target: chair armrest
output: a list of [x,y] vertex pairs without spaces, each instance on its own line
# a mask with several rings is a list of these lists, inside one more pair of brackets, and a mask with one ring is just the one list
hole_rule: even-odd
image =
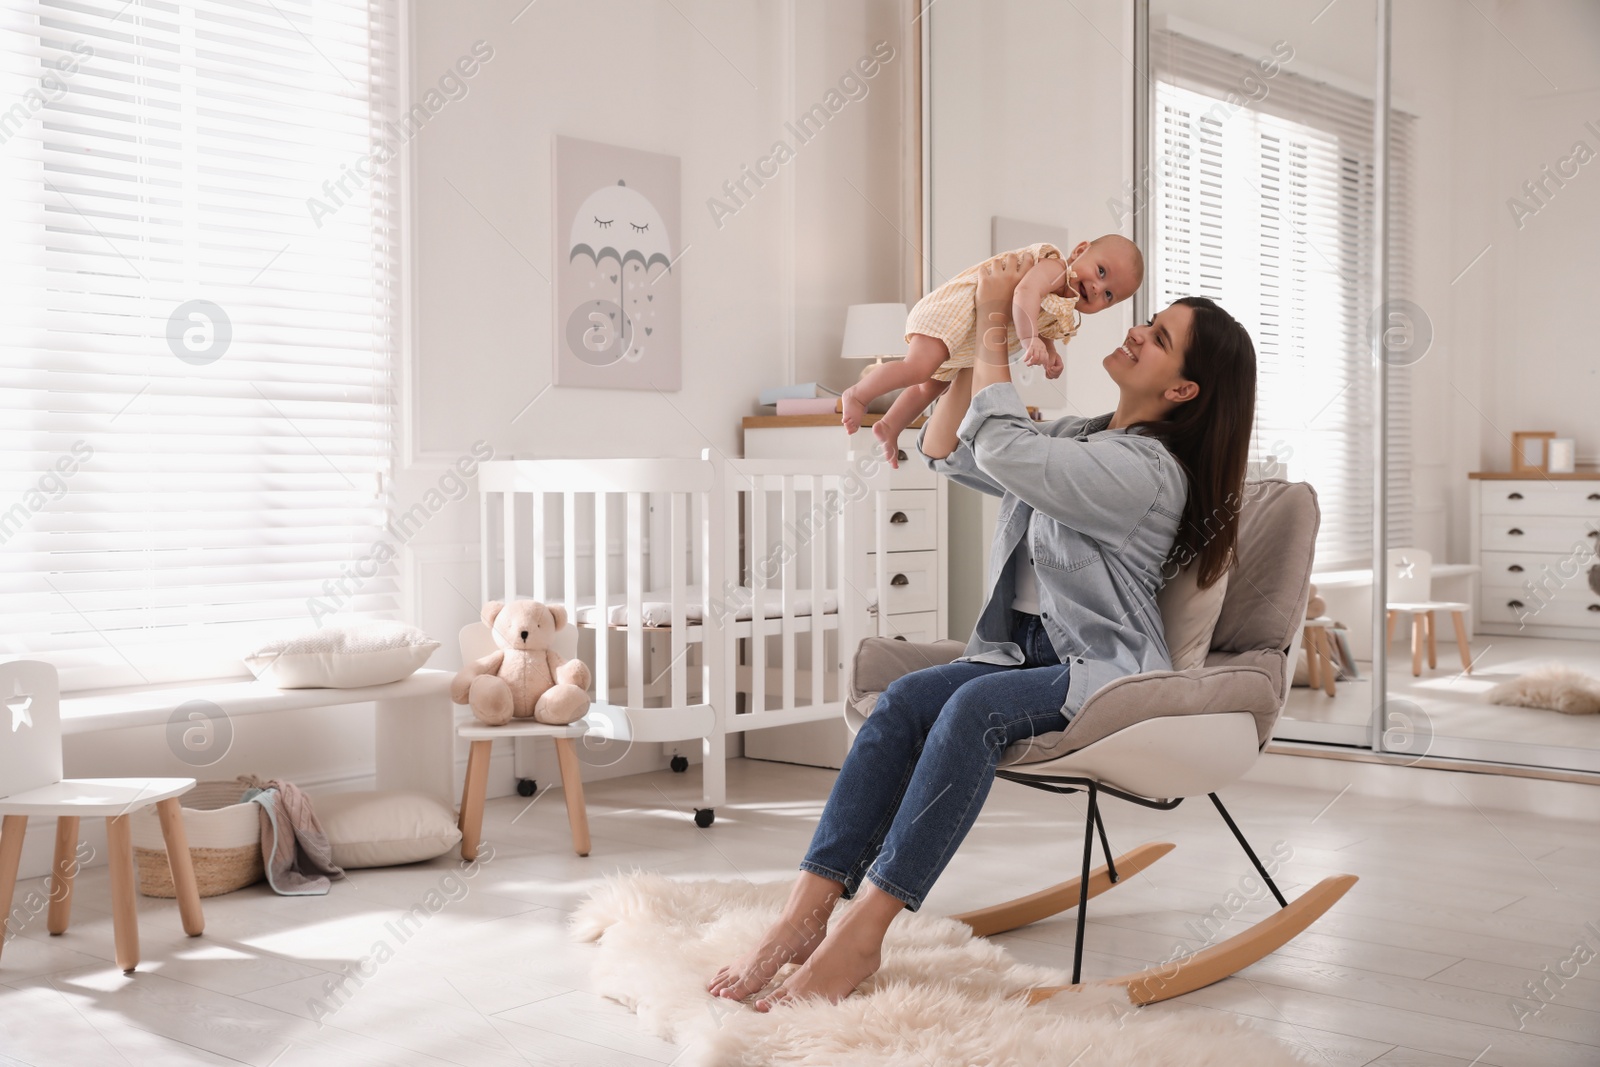
[[960,641],[944,640],[928,643],[881,637],[870,637],[861,641],[852,660],[848,696],[845,702],[845,715],[852,732],[858,731],[874,707],[878,697],[893,681],[911,672],[952,661],[965,653],[965,645]]

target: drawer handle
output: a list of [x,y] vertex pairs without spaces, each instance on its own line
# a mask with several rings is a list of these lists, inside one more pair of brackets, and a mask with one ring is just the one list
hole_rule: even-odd
[[1507,497],[1508,500],[1520,500],[1524,498],[1520,492],[1510,492]]
[[894,635],[893,639],[899,641],[905,641],[909,640],[903,635],[900,635],[896,634],[898,635]]
[[906,524],[909,520],[904,511],[896,511],[890,517],[888,521],[892,524]]
[[1508,535],[1513,536],[1523,536],[1524,532],[1519,528],[1514,527],[1508,530]]
[[909,580],[905,574],[901,573],[897,573],[891,578],[890,582],[891,586],[904,586],[909,584]]
[[1600,501],[1600,493],[1590,493],[1586,499],[1590,501]]
[[1588,605],[1587,610],[1591,612],[1595,612],[1600,613],[1600,604],[1591,603],[1593,604]]
[[1514,609],[1520,609],[1524,607],[1524,603],[1519,600],[1514,599],[1507,602],[1507,607]]
[[906,461],[908,458],[907,453],[902,449],[897,449],[897,461]]
[[1591,530],[1587,535],[1587,537],[1600,539],[1600,531]]
[[1508,571],[1514,573],[1522,573],[1524,570],[1523,566],[1518,564],[1513,564],[1508,567]]

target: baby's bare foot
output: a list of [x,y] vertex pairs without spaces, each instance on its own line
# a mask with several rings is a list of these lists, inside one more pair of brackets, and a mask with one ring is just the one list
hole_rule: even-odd
[[826,920],[795,920],[785,916],[768,929],[759,945],[743,958],[721,969],[708,984],[707,989],[712,995],[740,1001],[764,988],[785,964],[806,962],[826,934]]
[[885,460],[890,464],[891,468],[898,469],[898,443],[899,429],[892,424],[887,416],[873,424],[872,431],[874,436],[880,443]]
[[825,939],[808,960],[784,981],[779,988],[756,1002],[756,1010],[766,1012],[776,1005],[811,998],[822,998],[834,1004],[853,993],[858,986],[877,971],[881,965],[881,948],[848,936],[846,927],[841,927],[832,938]]
[[853,388],[847,388],[841,395],[841,402],[842,414],[841,423],[846,428],[848,433],[853,434],[859,430],[862,418],[867,412],[867,404],[858,399]]

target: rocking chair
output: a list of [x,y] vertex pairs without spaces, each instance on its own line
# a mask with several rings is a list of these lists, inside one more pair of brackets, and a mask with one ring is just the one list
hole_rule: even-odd
[[[1081,984],[1087,901],[1154,863],[1176,846],[1150,842],[1112,859],[1099,809],[1101,793],[1158,810],[1171,810],[1188,797],[1207,795],[1281,907],[1278,912],[1233,937],[1145,970],[1105,981],[1125,987],[1132,1004],[1148,1004],[1176,997],[1223,979],[1280,948],[1326,912],[1358,880],[1352,875],[1328,876],[1291,903],[1287,901],[1216,793],[1239,778],[1254,764],[1286,702],[1306,606],[1319,511],[1314,490],[1307,484],[1271,480],[1247,484],[1240,513],[1236,558],[1204,667],[1183,671],[1155,671],[1114,680],[1090,696],[1065,730],[1014,745],[1005,752],[997,777],[1051,793],[1087,793],[1082,867],[1079,877],[1008,902],[954,916],[981,937],[1012,930],[1077,906],[1072,987],[1042,987],[1029,992],[1032,1003]],[[857,730],[882,692],[897,676],[960,656],[964,646],[954,640],[923,644],[871,637],[858,647],[845,716]],[[1106,863],[1091,870],[1096,836]]]

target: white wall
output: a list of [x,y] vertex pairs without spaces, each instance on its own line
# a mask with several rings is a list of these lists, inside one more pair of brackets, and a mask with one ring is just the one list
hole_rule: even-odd
[[[393,492],[400,511],[419,501],[479,439],[502,457],[693,455],[708,447],[738,455],[740,417],[754,413],[759,388],[812,377],[843,385],[837,351],[847,303],[901,299],[901,112],[908,5],[891,0],[773,0],[736,4],[697,0],[595,0],[572,4],[491,5],[455,0],[419,0],[411,5],[409,108],[481,40],[494,53],[409,144],[410,334],[404,393],[407,425]],[[552,378],[551,146],[558,133],[677,155],[682,160],[683,389],[676,393],[547,388]],[[227,779],[244,772],[283,777],[312,788],[369,788],[373,764],[371,708],[240,720],[232,753],[198,773],[170,754],[162,729],[143,728],[67,738],[64,756],[68,775],[147,774]],[[456,668],[455,633],[477,615],[477,498],[469,492],[442,508],[404,547],[400,564],[408,617],[444,643],[429,666]],[[896,56],[745,206],[717,226],[705,202],[786,134],[783,124],[824,97],[878,41],[888,41]],[[604,777],[664,766],[662,746],[649,743],[626,754],[594,753],[585,777]],[[24,873],[47,871],[51,827],[41,820],[28,837]],[[490,773],[493,796],[513,789],[511,746],[501,745]],[[541,745],[527,774],[554,783],[554,755]]]
[[[942,0],[926,14],[931,23],[931,253],[936,285],[990,254],[991,217],[1000,216],[1066,228],[1074,241],[1120,229],[1108,205],[1132,175],[1132,5],[1075,5],[1039,0],[998,5],[977,0]],[[1099,363],[1120,341],[1131,321],[1131,305],[1088,317],[1063,354],[1067,370],[1054,383],[1037,378],[1021,388],[1025,401],[1053,411],[1093,414],[1112,409],[1117,392]],[[951,486],[950,590],[951,636],[965,640],[981,611],[991,520],[982,515],[979,493]]]

